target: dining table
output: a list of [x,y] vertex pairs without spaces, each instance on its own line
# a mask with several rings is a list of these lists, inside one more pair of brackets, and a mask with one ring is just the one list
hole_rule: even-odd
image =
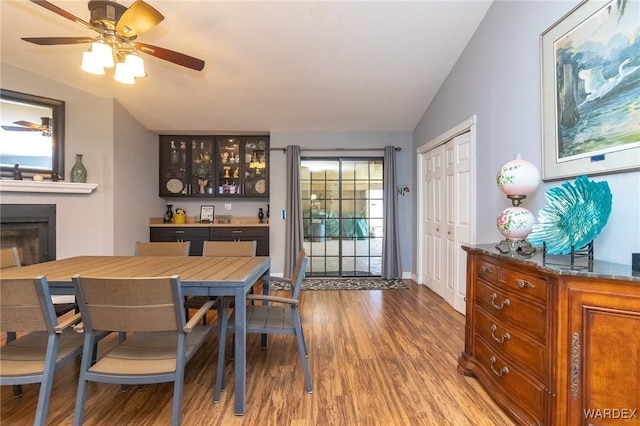
[[[213,257],[191,256],[79,256],[40,263],[22,267],[2,270],[2,278],[23,278],[45,276],[50,288],[52,295],[74,295],[72,276],[116,277],[154,277],[179,275],[183,295],[206,296],[223,296],[234,297],[235,321],[235,399],[234,410],[236,415],[243,415],[246,407],[246,295],[256,282],[270,271],[270,257]],[[264,285],[262,293],[268,294],[268,285]]]

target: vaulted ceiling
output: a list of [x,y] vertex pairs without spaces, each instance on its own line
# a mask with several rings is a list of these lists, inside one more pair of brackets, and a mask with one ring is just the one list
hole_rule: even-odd
[[[284,130],[315,131],[412,131],[472,36],[490,5],[490,0],[400,1],[283,1],[145,0],[166,17],[159,25],[138,37],[138,41],[181,52],[204,60],[207,66],[199,72],[143,54],[148,75],[130,86],[114,82],[112,69],[102,76],[87,74],[80,69],[82,53],[88,49],[88,44],[41,46],[22,41],[20,37],[75,36],[93,37],[95,32],[51,12],[27,0],[1,0],[1,61],[100,96],[112,97],[148,129],[159,132],[265,131]],[[54,4],[87,21],[90,14],[85,1],[49,0]],[[134,1],[124,0],[120,4],[130,6]]]

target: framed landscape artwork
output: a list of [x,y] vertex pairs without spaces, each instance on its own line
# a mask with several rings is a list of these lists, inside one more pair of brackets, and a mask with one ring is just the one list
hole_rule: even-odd
[[541,35],[543,158],[543,180],[563,179],[583,174],[592,175],[621,172],[640,169],[640,0],[620,0],[606,1],[586,0],[578,5]]

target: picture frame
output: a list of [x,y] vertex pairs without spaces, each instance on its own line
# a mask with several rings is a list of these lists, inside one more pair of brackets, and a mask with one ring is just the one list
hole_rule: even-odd
[[203,223],[212,223],[214,219],[215,206],[211,205],[203,205],[201,206],[200,215],[200,222]]
[[637,36],[640,1],[610,1],[584,0],[540,35],[542,115],[542,179],[546,181],[570,178],[581,175],[597,175],[640,170],[640,122],[637,118],[640,95],[640,41]]

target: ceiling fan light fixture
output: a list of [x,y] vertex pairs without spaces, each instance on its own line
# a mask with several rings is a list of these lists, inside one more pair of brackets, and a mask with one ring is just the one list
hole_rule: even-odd
[[104,68],[100,62],[98,58],[96,58],[93,52],[89,51],[83,53],[83,58],[81,68],[84,71],[92,74],[101,75],[105,74]]
[[131,53],[125,56],[125,65],[133,77],[146,77],[147,75],[145,71],[143,58],[134,53]]
[[125,84],[135,84],[135,79],[131,72],[132,71],[128,68],[124,62],[118,62],[115,67],[114,79],[119,82]]
[[96,42],[92,43],[91,51],[100,62],[103,67],[108,68],[113,68],[115,65],[113,55],[113,50],[111,46],[101,41]]

